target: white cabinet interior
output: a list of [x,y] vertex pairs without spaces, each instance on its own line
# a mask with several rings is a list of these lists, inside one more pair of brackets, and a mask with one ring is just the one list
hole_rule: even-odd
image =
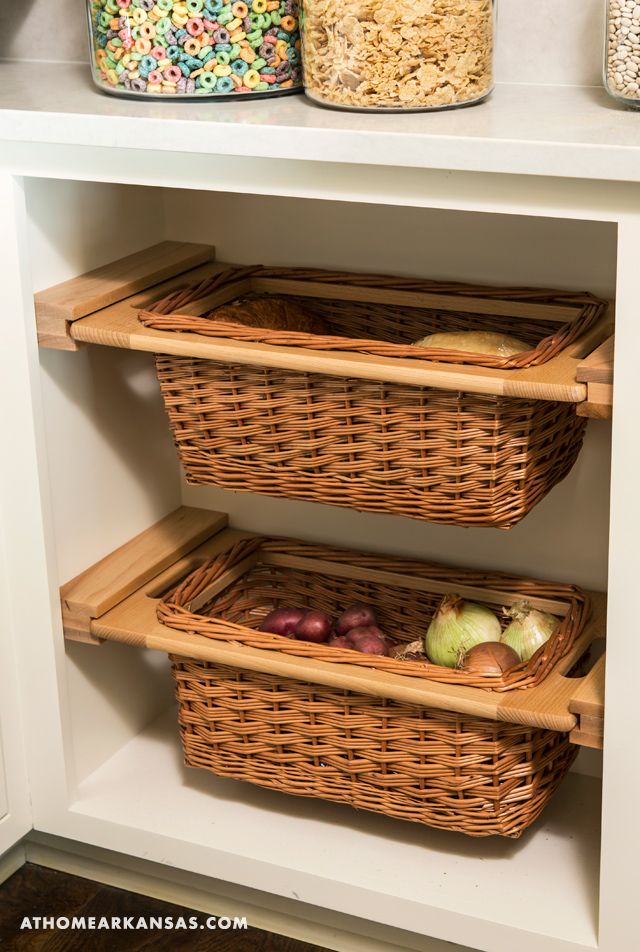
[[[517,933],[526,949],[588,948],[596,939],[597,917],[601,753],[586,750],[542,822],[519,841],[473,841],[318,802],[288,798],[182,769],[169,676],[163,657],[111,644],[95,649],[70,643],[57,657],[65,767],[51,763],[47,803],[39,803],[40,829],[170,861],[182,866],[415,931],[426,931],[480,948],[505,949]],[[440,527],[405,519],[183,485],[148,355],[90,346],[75,353],[40,350],[47,494],[57,570],[50,580],[52,590],[180,504],[228,511],[238,527],[450,562],[540,575],[606,589],[611,424],[590,421],[585,448],[573,472],[519,527],[508,532]],[[34,291],[165,238],[213,243],[221,260],[361,269],[488,282],[581,288],[612,298],[616,289],[616,228],[612,223],[510,214],[485,214],[49,180],[27,180],[28,255]]]
[[[3,220],[1,269],[6,300],[0,392],[8,409],[3,426],[11,465],[0,470],[12,627],[0,618],[0,651],[17,660],[18,675],[0,666],[0,699],[9,812],[0,823],[0,853],[29,827],[26,756],[35,828],[415,932],[414,948],[426,948],[425,934],[491,952],[635,952],[635,857],[640,846],[629,813],[630,796],[640,783],[639,768],[627,749],[639,657],[629,596],[637,584],[633,552],[640,516],[634,480],[640,458],[636,421],[637,255],[640,221],[637,187],[637,119],[611,106],[597,86],[604,26],[601,0],[511,1],[501,4],[497,78],[503,85],[487,108],[436,117],[351,117],[308,110],[296,99],[277,114],[268,103],[239,117],[203,104],[201,111],[125,106],[89,92],[86,67],[51,67],[52,81],[33,98],[28,70],[6,63],[0,114]],[[237,527],[570,581],[610,592],[607,723],[604,756],[586,750],[540,823],[518,841],[476,841],[224,781],[181,766],[171,684],[163,657],[113,644],[97,648],[63,643],[58,603],[58,586],[182,504],[227,511]],[[184,486],[148,355],[93,346],[72,354],[37,349],[31,293],[165,238],[214,243],[222,260],[361,269],[474,281],[587,289],[618,300],[615,424],[590,421],[583,452],[573,472],[514,531],[463,530],[309,504]],[[17,7],[0,11],[1,54],[10,59],[51,58],[34,40],[29,18],[50,16],[47,0],[32,0],[26,13]],[[85,59],[84,10],[73,0],[61,0],[56,9],[67,25],[55,55],[61,60]],[[228,137],[242,151],[227,156]],[[274,139],[285,157],[272,159]]]

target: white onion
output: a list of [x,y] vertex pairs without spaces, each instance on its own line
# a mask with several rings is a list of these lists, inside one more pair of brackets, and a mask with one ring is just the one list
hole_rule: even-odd
[[462,331],[460,332],[442,332],[429,335],[416,342],[416,346],[492,355],[502,357],[508,357],[531,350],[531,346],[513,337],[501,333],[478,331]]
[[456,595],[448,595],[443,599],[428,629],[425,640],[425,647],[428,658],[432,663],[452,668],[456,667],[461,656],[477,644],[488,642],[499,642],[501,634],[500,622],[494,613],[487,607],[471,602],[466,602]]
[[560,619],[551,614],[534,609],[528,602],[523,601],[516,604],[506,612],[511,616],[512,620],[502,634],[501,642],[514,649],[522,661],[528,661],[539,648],[548,641],[557,629],[560,623]]

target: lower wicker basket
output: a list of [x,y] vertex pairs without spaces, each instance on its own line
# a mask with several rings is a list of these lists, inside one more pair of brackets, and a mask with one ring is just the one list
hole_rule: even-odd
[[[566,773],[576,752],[567,733],[484,719],[376,696],[376,680],[396,675],[503,693],[537,687],[549,676],[558,662],[568,657],[587,620],[590,604],[582,591],[571,586],[343,550],[305,542],[252,537],[233,543],[197,568],[165,594],[157,608],[159,621],[172,628],[234,645],[252,655],[247,667],[231,667],[213,661],[172,657],[186,764],[294,794],[321,798],[475,836],[497,834],[516,838],[539,816]],[[375,657],[259,632],[260,621],[271,609],[285,605],[314,606],[334,616],[356,600],[372,604],[385,631],[400,641],[412,641],[425,631],[444,591],[459,591],[497,610],[524,597],[563,616],[556,633],[533,657],[499,678],[472,675],[424,662]],[[311,682],[310,659],[370,671],[361,692]],[[275,653],[295,658],[292,678],[270,673],[268,661]]]
[[301,796],[314,797],[473,836],[499,835],[516,838],[540,816],[570,767],[578,749],[569,742],[568,734],[489,721],[271,675],[171,656],[179,707],[179,722],[186,765],[208,769],[218,775]]

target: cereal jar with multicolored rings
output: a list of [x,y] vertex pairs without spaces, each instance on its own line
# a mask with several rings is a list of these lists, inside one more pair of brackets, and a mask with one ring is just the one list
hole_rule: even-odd
[[303,89],[297,0],[139,0],[87,0],[94,79],[101,90],[116,94],[141,97],[222,98],[237,94],[247,96],[282,95]]

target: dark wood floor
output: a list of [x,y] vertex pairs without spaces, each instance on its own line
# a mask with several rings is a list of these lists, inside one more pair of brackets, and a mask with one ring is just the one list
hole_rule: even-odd
[[202,925],[208,916],[204,914],[27,863],[0,887],[0,951],[5,952],[140,952],[144,950],[180,952],[297,952],[330,952],[317,946],[274,935],[251,927],[245,931],[210,931],[206,929],[167,931],[105,931],[20,930],[24,917],[44,916],[51,917],[127,917],[173,917],[174,923],[180,917],[197,916]]

